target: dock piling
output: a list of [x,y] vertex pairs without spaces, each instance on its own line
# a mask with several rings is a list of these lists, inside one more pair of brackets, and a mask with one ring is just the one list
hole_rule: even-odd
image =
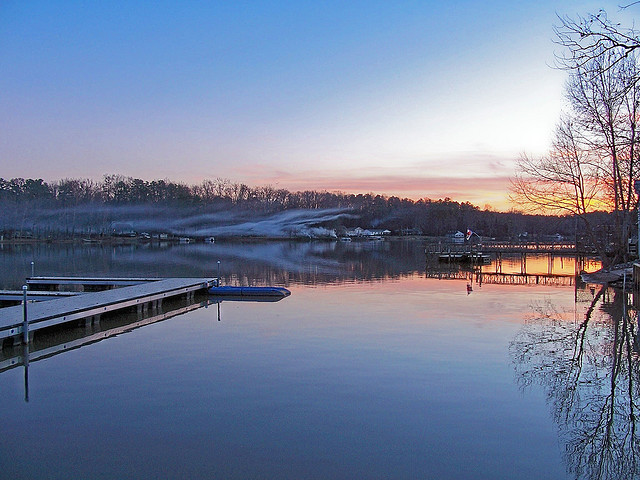
[[27,289],[28,289],[27,285],[22,286],[23,294],[23,343],[26,345],[29,341],[28,321],[27,302]]

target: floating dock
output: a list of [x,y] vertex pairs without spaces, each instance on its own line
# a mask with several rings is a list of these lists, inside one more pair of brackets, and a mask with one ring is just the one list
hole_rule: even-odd
[[292,293],[289,290],[283,287],[273,287],[227,286],[215,286],[209,289],[209,294],[217,296],[244,297],[271,297],[282,298],[290,295]]
[[[43,301],[63,298],[78,295],[78,292],[50,291],[39,291],[27,290],[27,301],[30,302]],[[24,292],[21,290],[0,290],[0,302],[22,302],[24,297]]]
[[[26,307],[28,323],[25,330],[24,320],[24,304],[0,309],[0,339],[3,343],[12,339],[14,344],[23,340],[27,329],[30,339],[34,331],[73,322],[84,321],[86,325],[99,321],[100,315],[136,306],[139,311],[157,308],[164,299],[183,295],[194,296],[196,292],[207,292],[217,281],[213,278],[170,278],[164,279],[148,280],[144,282],[113,289],[62,298],[52,302],[29,303]],[[89,285],[86,280],[97,280],[68,277],[41,277],[41,281],[46,278],[51,279],[56,278],[55,282],[46,285],[67,285],[73,283],[80,285]],[[121,281],[129,281],[133,279],[98,279],[106,286],[105,280],[111,280],[111,286]]]

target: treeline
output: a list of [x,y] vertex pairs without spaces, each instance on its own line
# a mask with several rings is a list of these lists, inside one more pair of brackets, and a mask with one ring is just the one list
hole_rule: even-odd
[[[525,232],[536,235],[552,235],[557,233],[572,238],[576,233],[577,224],[572,217],[528,215],[517,212],[496,212],[487,209],[483,210],[467,202],[459,203],[448,198],[437,200],[426,199],[415,200],[393,196],[319,191],[304,191],[292,192],[267,186],[252,187],[224,179],[206,180],[196,186],[165,180],[148,181],[120,175],[105,175],[101,181],[86,179],[65,179],[49,183],[41,179],[14,178],[9,180],[0,178],[0,202],[6,212],[11,203],[21,228],[38,221],[29,219],[31,210],[56,209],[59,214],[82,207],[108,207],[112,208],[136,206],[184,208],[190,215],[197,211],[205,213],[224,211],[250,212],[257,217],[289,210],[341,209],[353,214],[321,225],[328,228],[361,226],[365,228],[383,228],[399,234],[419,234],[441,236],[451,232],[472,230],[484,236],[506,239],[517,237]],[[608,214],[596,213],[598,224],[608,230]],[[5,222],[4,228],[12,227]]]
[[74,205],[94,202],[114,205],[155,204],[177,206],[209,205],[213,204],[257,208],[264,212],[272,212],[293,209],[351,208],[357,205],[374,204],[380,206],[386,204],[407,206],[413,204],[412,200],[368,194],[349,194],[312,191],[291,192],[285,189],[277,189],[270,186],[251,187],[242,183],[235,183],[225,179],[205,180],[199,185],[189,185],[168,180],[156,180],[150,181],[119,175],[105,175],[101,182],[88,179],[65,179],[49,183],[41,179],[31,179],[15,178],[8,180],[0,178],[0,202],[9,200],[18,202],[38,200],[53,202],[59,205]]

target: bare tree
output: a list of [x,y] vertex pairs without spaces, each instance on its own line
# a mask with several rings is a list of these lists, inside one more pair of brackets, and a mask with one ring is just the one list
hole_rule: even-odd
[[[631,213],[637,204],[632,184],[639,172],[637,124],[640,104],[640,76],[635,48],[631,42],[635,35],[634,30],[626,30],[618,40],[608,34],[616,28],[602,12],[586,20],[572,21],[564,18],[561,27],[556,28],[557,42],[565,48],[559,63],[569,74],[566,90],[568,107],[557,129],[552,149],[548,155],[540,158],[522,157],[518,164],[518,172],[512,184],[513,199],[520,204],[540,210],[571,213],[585,221],[588,233],[595,234],[586,221],[586,214],[597,209],[614,211],[617,235],[614,241],[614,261],[623,261],[627,254],[626,246],[631,224]],[[623,44],[621,39],[629,39],[629,44]]]
[[[575,19],[567,16],[559,16],[560,24],[554,27],[556,38],[556,43],[564,48],[557,56],[559,66],[572,70],[576,67],[587,67],[590,61],[597,57],[598,52],[614,52],[618,59],[625,58],[640,47],[640,35],[632,28],[627,28],[618,23],[611,21],[604,10],[600,10],[595,14],[589,14],[584,17],[579,16]],[[633,2],[622,7],[623,9],[640,2]]]
[[602,205],[605,201],[601,192],[602,175],[596,158],[578,142],[572,120],[565,117],[557,126],[553,146],[548,155],[538,158],[529,157],[525,153],[518,160],[518,171],[512,182],[512,190],[517,196],[513,199],[538,209],[547,210],[559,214],[572,214],[583,216]]

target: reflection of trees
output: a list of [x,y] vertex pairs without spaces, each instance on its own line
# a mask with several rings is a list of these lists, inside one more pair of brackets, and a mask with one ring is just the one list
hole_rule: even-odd
[[176,277],[217,276],[216,261],[221,260],[221,275],[225,284],[246,285],[307,285],[338,284],[408,277],[424,273],[424,247],[420,241],[389,241],[340,242],[318,241],[259,241],[203,243],[184,245],[174,244],[142,243],[126,245],[45,244],[5,245],[0,256],[0,288],[19,288],[28,274],[30,262],[35,259],[38,275],[63,275]]
[[510,347],[519,385],[524,388],[539,383],[544,389],[562,440],[565,444],[565,456],[568,470],[575,478],[596,479],[630,479],[639,477],[640,441],[636,427],[639,392],[639,366],[637,348],[637,312],[627,312],[625,294],[602,287],[593,297],[583,313],[558,311],[550,302],[532,307],[532,313]]

